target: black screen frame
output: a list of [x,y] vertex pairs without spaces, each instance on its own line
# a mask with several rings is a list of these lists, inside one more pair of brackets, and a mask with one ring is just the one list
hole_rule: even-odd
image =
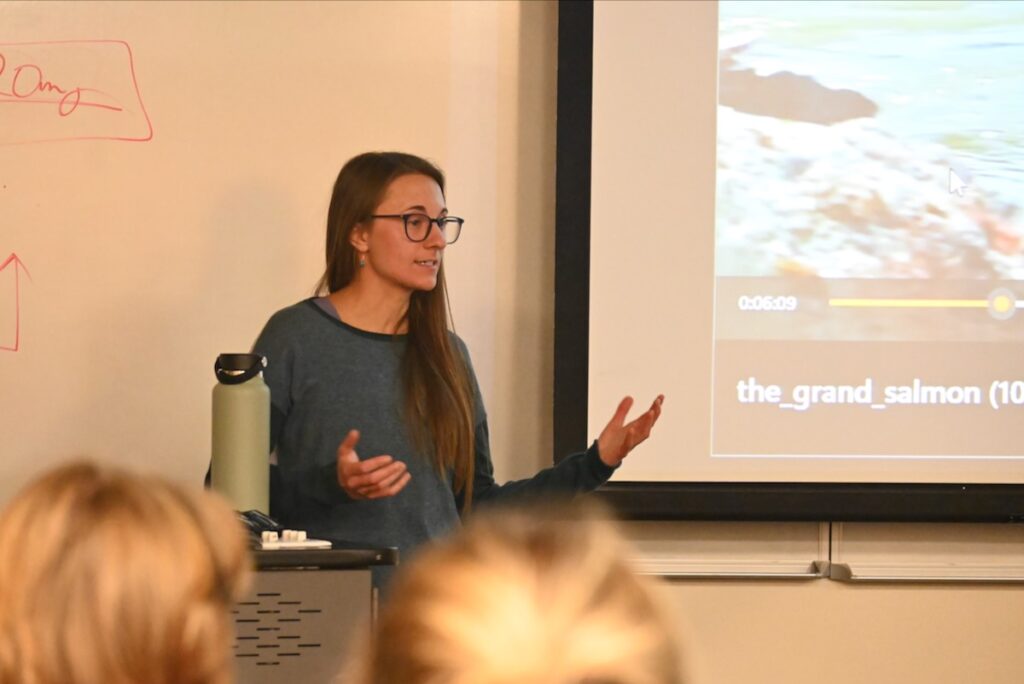
[[[1024,522],[1024,485],[1004,484],[947,483],[941,484],[722,482],[609,482],[597,492],[623,519],[640,520],[821,521],[914,522]],[[567,454],[582,451],[587,445],[591,174],[591,136],[593,77],[593,3],[589,0],[559,1],[558,22],[557,157],[556,173],[554,461]]]

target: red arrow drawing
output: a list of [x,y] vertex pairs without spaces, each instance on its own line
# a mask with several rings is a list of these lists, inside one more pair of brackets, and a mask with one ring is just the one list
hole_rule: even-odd
[[12,252],[10,256],[0,264],[0,272],[13,263],[15,283],[15,334],[13,347],[5,346],[0,346],[0,351],[18,351],[20,338],[19,291],[19,277],[22,270],[31,278],[31,276],[24,264],[16,254]]

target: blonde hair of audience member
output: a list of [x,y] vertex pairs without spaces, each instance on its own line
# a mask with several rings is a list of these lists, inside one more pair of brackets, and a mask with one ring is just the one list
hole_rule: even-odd
[[247,589],[251,562],[243,529],[230,507],[213,494],[188,490],[158,479],[82,462],[61,467],[35,481],[14,498],[0,517],[0,684],[227,684],[233,680],[231,604]]
[[367,655],[349,675],[362,684],[676,684],[684,679],[674,628],[659,607],[654,588],[629,568],[621,538],[610,522],[598,520],[592,510],[577,508],[539,512],[502,510],[480,514],[455,536],[423,551],[396,579],[392,592],[383,609]]

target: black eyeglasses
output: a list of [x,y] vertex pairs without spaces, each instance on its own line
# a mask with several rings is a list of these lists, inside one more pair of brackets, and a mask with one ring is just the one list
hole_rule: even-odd
[[369,218],[378,219],[402,219],[405,233],[409,241],[418,242],[425,241],[429,235],[432,225],[436,224],[446,244],[454,244],[460,235],[464,219],[452,216],[445,216],[434,218],[422,213],[409,213],[405,214],[373,215]]

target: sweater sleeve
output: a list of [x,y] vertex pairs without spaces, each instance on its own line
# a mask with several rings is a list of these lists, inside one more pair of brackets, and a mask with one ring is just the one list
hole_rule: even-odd
[[[473,483],[473,503],[482,505],[495,501],[523,500],[545,496],[570,496],[593,491],[610,479],[616,469],[601,462],[596,441],[585,451],[568,455],[553,466],[543,469],[530,478],[499,484],[495,481],[489,447],[489,439],[487,423],[485,419],[476,426],[475,443],[475,463]],[[460,510],[464,507],[464,492],[457,495],[457,503]]]
[[[596,441],[585,451],[568,455],[553,466],[543,469],[530,478],[499,484],[495,481],[489,443],[489,429],[482,398],[467,350],[461,339],[455,338],[466,362],[473,389],[476,408],[476,423],[474,431],[474,456],[473,503],[483,504],[497,500],[506,501],[546,496],[568,496],[593,491],[610,479],[616,469],[601,462]],[[465,502],[465,491],[456,494],[456,502],[459,510],[463,510]]]
[[292,407],[292,390],[295,368],[295,346],[291,341],[291,327],[279,312],[269,320],[253,346],[253,352],[264,356],[268,361],[263,375],[271,393],[271,425],[270,436],[271,452],[269,456],[271,491],[271,508],[274,515],[281,515],[292,509],[294,498],[307,498],[326,504],[331,504],[350,500],[338,483],[335,462],[290,468],[286,479],[276,460],[276,451]]

